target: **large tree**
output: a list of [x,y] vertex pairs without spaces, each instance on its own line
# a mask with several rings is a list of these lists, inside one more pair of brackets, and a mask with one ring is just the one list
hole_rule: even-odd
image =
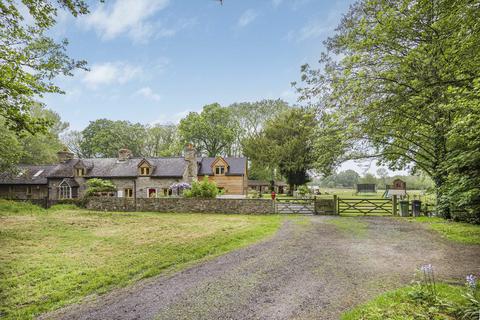
[[257,135],[244,141],[243,145],[244,153],[254,162],[259,162],[265,167],[278,168],[280,174],[286,178],[292,192],[295,186],[304,184],[309,181],[308,173],[313,167],[314,159],[313,148],[317,121],[314,113],[311,109],[293,108],[280,114],[267,122],[263,130]]
[[[233,142],[231,153],[239,156],[243,154],[241,146],[243,140],[259,134],[266,122],[279,114],[289,108],[289,104],[282,100],[278,99],[276,100],[264,100],[253,102],[244,102],[231,104],[228,108],[231,112],[233,119],[236,124],[237,132],[234,144]],[[258,168],[260,172],[263,168]]]
[[[327,139],[319,139],[318,148],[319,167],[326,170],[346,159],[374,157],[395,170],[410,167],[411,171],[421,170],[433,179],[436,187],[438,200],[444,199],[441,194],[447,175],[444,164],[452,150],[447,143],[448,135],[458,111],[449,104],[455,97],[455,89],[471,88],[474,80],[480,76],[480,61],[477,56],[480,49],[480,10],[476,1],[428,0],[362,0],[352,6],[339,25],[334,36],[325,41],[328,52],[321,56],[322,68],[317,70],[306,65],[302,67],[302,97],[319,106],[319,112],[322,117],[321,135]],[[449,210],[442,210],[443,215],[449,217]]]
[[229,155],[233,143],[238,129],[232,115],[232,113],[229,109],[221,107],[218,103],[208,105],[204,106],[201,113],[192,112],[180,121],[179,128],[179,132],[183,143],[193,143],[199,152],[212,157],[220,155]]
[[106,119],[98,119],[90,123],[82,132],[82,140],[80,144],[81,152],[85,157],[118,157],[118,149],[126,148],[132,151],[134,156],[143,156],[144,145],[146,138],[146,134],[145,127],[139,123],[132,123],[128,121],[114,121]]
[[58,75],[70,76],[76,68],[85,68],[85,61],[76,61],[68,57],[66,53],[67,39],[57,42],[48,36],[48,30],[55,25],[59,10],[66,10],[74,16],[88,13],[87,4],[82,0],[59,0],[55,1],[43,0],[1,0],[0,5],[0,114],[6,127],[17,132],[26,131],[33,133],[46,130],[51,123],[45,118],[34,117],[29,111],[45,93],[62,93],[61,89],[51,81]]
[[156,125],[146,127],[146,139],[144,148],[144,152],[145,156],[158,157],[165,157],[179,155],[181,154],[183,148],[178,134],[177,125],[170,124],[162,125],[158,124]]

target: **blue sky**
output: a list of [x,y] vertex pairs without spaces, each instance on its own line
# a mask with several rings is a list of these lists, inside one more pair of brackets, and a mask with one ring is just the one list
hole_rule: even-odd
[[[88,60],[90,72],[77,71],[74,77],[56,79],[58,85],[66,91],[65,95],[46,96],[44,100],[48,107],[59,113],[64,120],[70,122],[70,129],[81,130],[91,121],[100,118],[145,123],[176,123],[190,111],[198,111],[206,104],[217,102],[225,106],[235,102],[251,101],[281,98],[291,103],[296,103],[296,96],[290,84],[299,79],[301,65],[305,63],[315,64],[323,48],[322,42],[332,33],[352,1],[300,0],[224,0],[223,6],[214,0],[107,0],[105,4],[91,1],[91,14],[75,19],[63,12],[59,17],[58,24],[52,32],[56,39],[69,38],[68,54],[73,58]],[[349,161],[341,169],[353,168],[359,172],[376,172],[375,164],[364,163],[360,166]]]
[[92,120],[103,118],[128,120],[141,123],[162,122],[176,122],[189,111],[200,110],[203,105],[215,102],[225,105],[235,102],[260,100],[266,98],[281,98],[294,103],[296,98],[289,83],[298,79],[300,66],[307,62],[315,64],[323,47],[322,42],[333,30],[338,23],[342,13],[346,11],[351,1],[291,0],[224,0],[224,6],[213,0],[107,0],[105,5],[92,2],[90,15],[76,19],[63,13],[53,33],[58,39],[66,37],[70,40],[68,52],[71,57],[88,61],[91,72],[77,72],[73,78],[61,78],[56,81],[67,93],[63,96],[48,96],[45,100],[49,108],[55,110],[70,124],[72,129],[82,129]]

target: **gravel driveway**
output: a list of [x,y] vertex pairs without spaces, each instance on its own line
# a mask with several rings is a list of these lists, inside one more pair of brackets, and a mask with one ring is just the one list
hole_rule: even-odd
[[[384,291],[412,281],[416,268],[425,263],[433,264],[438,278],[446,280],[462,280],[467,273],[480,273],[480,247],[456,244],[443,239],[437,234],[424,228],[421,224],[411,223],[388,217],[371,217],[343,218],[311,216],[287,221],[275,236],[265,241],[225,255],[170,276],[160,276],[97,298],[87,303],[66,308],[42,318],[70,319],[338,319],[340,313]],[[359,233],[343,230],[331,223],[333,219],[353,219],[366,224],[366,231]]]

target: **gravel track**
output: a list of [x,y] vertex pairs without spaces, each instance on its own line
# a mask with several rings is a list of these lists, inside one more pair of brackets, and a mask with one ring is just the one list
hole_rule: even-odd
[[[365,217],[345,218],[310,216],[287,221],[275,236],[267,240],[208,261],[172,275],[156,277],[99,297],[95,300],[68,307],[42,317],[44,319],[262,319],[337,319],[342,312],[382,292],[408,283],[412,280],[416,268],[425,263],[433,263],[437,278],[445,280],[463,280],[466,273],[480,273],[480,246],[462,245],[442,239],[437,233],[425,229],[421,224],[411,223],[388,217]],[[343,231],[330,223],[329,219],[352,219],[366,223],[366,232],[356,233]]]

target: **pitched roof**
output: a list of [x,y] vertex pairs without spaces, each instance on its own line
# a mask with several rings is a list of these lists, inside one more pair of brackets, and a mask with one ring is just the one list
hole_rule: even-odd
[[0,173],[0,184],[48,184],[47,178],[53,167],[52,165],[18,165],[17,168],[16,173],[12,173],[8,172]]
[[[179,178],[183,176],[187,168],[188,162],[182,157],[167,157],[169,158],[132,158],[122,161],[115,158],[72,159],[65,162],[56,164],[39,166],[31,165],[18,165],[18,174],[0,173],[0,184],[47,184],[47,178],[74,178],[74,168],[85,167],[86,171],[84,177],[89,178],[107,178],[138,177],[138,165],[145,159],[153,166],[153,171],[150,175],[151,177],[166,178]],[[225,157],[224,159],[228,164],[229,168],[226,175],[243,175],[247,164],[246,158]],[[216,158],[215,157],[199,158],[199,170],[198,175],[208,175],[212,174],[211,165]]]
[[[228,165],[228,171],[225,175],[244,175],[247,164],[247,159],[243,157],[221,157],[226,161]],[[215,157],[205,157],[200,159],[199,164],[199,170],[198,175],[212,175],[212,170],[211,166],[217,158]]]
[[[133,158],[122,161],[120,161],[116,158],[96,158],[92,159],[80,160],[88,164],[89,171],[88,169],[84,177],[90,178],[94,177],[101,178],[126,177],[134,177],[138,176],[138,165],[145,159],[143,158]],[[144,158],[155,168],[154,169],[150,176],[155,177],[182,177],[187,167],[187,162],[181,157],[176,158]],[[73,167],[79,160],[75,159],[64,163],[56,165],[50,177],[73,177]]]

